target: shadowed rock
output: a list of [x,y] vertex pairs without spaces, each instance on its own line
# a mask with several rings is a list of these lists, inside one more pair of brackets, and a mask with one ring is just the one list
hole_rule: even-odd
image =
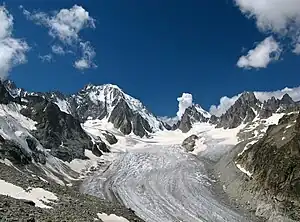
[[196,140],[200,139],[199,138],[199,137],[195,135],[191,135],[182,142],[182,146],[184,147],[187,152],[191,152],[194,151],[194,148],[196,144]]

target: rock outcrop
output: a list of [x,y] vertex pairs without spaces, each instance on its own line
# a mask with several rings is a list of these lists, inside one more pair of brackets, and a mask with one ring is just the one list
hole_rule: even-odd
[[200,138],[196,135],[191,135],[182,142],[182,147],[184,147],[187,152],[191,152],[194,151],[194,148],[196,144],[196,140],[197,140]]

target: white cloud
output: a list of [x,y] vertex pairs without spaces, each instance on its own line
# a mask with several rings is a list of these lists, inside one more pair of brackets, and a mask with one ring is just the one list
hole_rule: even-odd
[[26,58],[25,53],[29,50],[29,46],[27,44],[24,40],[18,39],[13,38],[12,34],[13,28],[13,16],[6,10],[5,6],[0,6],[0,62],[0,77],[2,80],[7,78],[9,72],[13,67],[26,62]]
[[82,54],[81,58],[74,62],[74,67],[81,70],[91,68],[97,67],[93,61],[96,54],[94,49],[91,45],[90,42],[86,42],[81,39],[79,35],[82,30],[88,28],[96,28],[95,21],[89,14],[82,6],[75,5],[69,9],[62,9],[52,14],[48,14],[43,12],[30,12],[23,7],[20,7],[26,17],[30,20],[39,25],[45,26],[48,30],[49,35],[53,38],[58,40],[64,45],[64,49],[62,46],[56,44],[51,47],[52,52],[58,55],[64,55],[73,51],[76,47],[80,48]]
[[177,98],[178,104],[178,110],[177,115],[179,119],[181,118],[184,113],[186,109],[187,108],[193,105],[193,99],[192,94],[187,93],[183,93],[181,97]]
[[89,42],[84,42],[86,43],[81,42],[80,45],[81,50],[82,52],[82,56],[79,60],[75,61],[74,66],[76,68],[80,70],[91,68],[93,68],[97,67],[93,62],[93,60],[96,55],[95,51],[94,50],[91,46]]
[[90,68],[90,66],[86,60],[84,59],[80,59],[76,61],[75,60],[74,67],[80,70],[82,70]]
[[245,14],[248,18],[252,18],[256,20],[256,24],[258,28],[261,32],[270,33],[270,32],[280,38],[283,37],[288,37],[289,42],[284,44],[292,45],[294,48],[293,53],[299,54],[300,50],[298,44],[300,41],[300,0],[234,0],[236,4],[239,8],[243,14]]
[[256,23],[258,28],[263,31],[271,31],[276,33],[285,34],[289,32],[294,33],[296,28],[297,30],[300,26],[300,0],[234,0],[242,12],[249,17],[256,19]]
[[79,32],[86,28],[95,28],[95,21],[89,14],[82,6],[75,5],[69,9],[62,9],[53,15],[49,15],[43,12],[36,12],[32,13],[23,8],[23,14],[29,19],[33,21],[38,24],[46,26],[49,30],[49,35],[53,37],[53,38],[57,38],[61,41],[68,44],[72,44],[72,42],[80,40],[79,36]]
[[51,48],[52,52],[59,55],[64,55],[66,53],[63,48],[62,46],[58,45],[53,45]]
[[[254,93],[257,99],[263,102],[269,99],[274,96],[276,98],[280,99],[282,98],[284,94],[289,94],[291,98],[295,101],[300,101],[300,85],[299,87],[291,88],[287,88],[287,87],[281,90],[274,91],[268,92],[257,91],[255,92]],[[216,116],[220,116],[226,112],[236,101],[240,96],[242,94],[238,94],[238,95],[231,97],[232,98],[226,96],[221,98],[220,100],[220,104],[218,105],[212,105],[210,108],[210,112],[211,114]]]
[[39,58],[40,58],[42,62],[50,62],[54,59],[53,58],[52,54],[48,54],[46,55],[40,55]]
[[281,49],[279,45],[274,39],[272,36],[267,38],[256,46],[257,47],[249,51],[247,55],[245,56],[240,57],[237,63],[237,66],[241,68],[266,68],[270,62],[277,60],[278,60],[279,57],[281,52]]

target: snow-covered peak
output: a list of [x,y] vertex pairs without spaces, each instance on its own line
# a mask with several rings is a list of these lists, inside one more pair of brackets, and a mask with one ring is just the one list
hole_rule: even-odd
[[147,121],[153,130],[154,131],[158,131],[161,127],[161,122],[151,113],[147,109],[142,103],[141,101],[127,94],[119,87],[117,85],[111,84],[98,85],[88,84],[77,94],[73,96],[79,106],[86,104],[88,100],[95,105],[99,105],[99,109],[105,108],[107,112],[106,118],[109,119],[112,112],[117,105],[121,101],[126,103],[133,113],[137,113]]
[[211,114],[205,110],[199,105],[197,104],[193,105],[195,106],[196,110],[200,113],[206,118],[210,118],[211,116]]

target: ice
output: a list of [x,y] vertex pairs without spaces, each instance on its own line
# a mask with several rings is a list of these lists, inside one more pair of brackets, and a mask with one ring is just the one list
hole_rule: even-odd
[[118,157],[110,166],[96,172],[94,176],[85,180],[83,186],[83,191],[87,193],[111,200],[118,200],[125,204],[125,206],[134,210],[136,214],[146,221],[157,222],[186,221],[225,221],[220,218],[225,218],[229,221],[245,221],[243,218],[225,206],[221,204],[211,192],[209,187],[212,186],[213,180],[208,176],[203,164],[196,156],[184,152],[180,146],[176,145],[170,145],[148,144],[142,148],[131,150],[130,152],[120,153]]

